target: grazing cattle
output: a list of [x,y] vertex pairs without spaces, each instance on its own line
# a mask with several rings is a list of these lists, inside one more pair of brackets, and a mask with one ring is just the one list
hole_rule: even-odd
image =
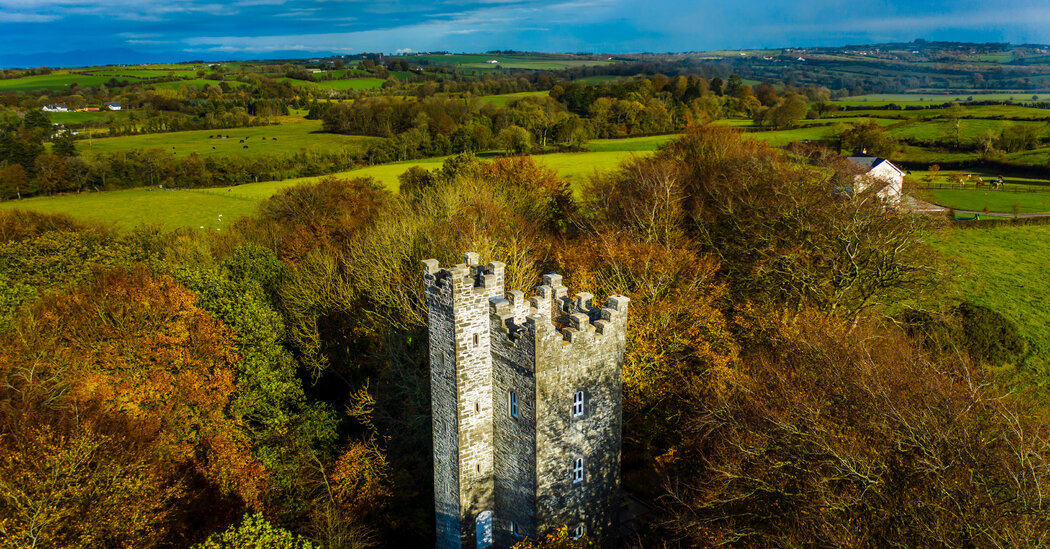
[[238,142],[240,143],[244,143],[244,140],[242,139]]
[[245,145],[242,147],[246,149],[249,147],[246,145]]

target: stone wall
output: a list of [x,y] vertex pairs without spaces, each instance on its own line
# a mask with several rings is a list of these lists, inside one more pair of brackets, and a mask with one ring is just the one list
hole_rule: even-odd
[[[592,535],[606,535],[617,510],[620,465],[622,368],[628,298],[613,296],[604,308],[592,307],[590,294],[579,294],[571,301],[558,275],[546,275],[536,294],[527,301],[521,291],[502,296],[504,264],[494,262],[480,268],[476,254],[466,254],[463,264],[440,270],[436,260],[424,261],[424,275],[429,311],[430,351],[434,423],[435,501],[438,547],[477,547],[475,521],[480,512],[493,511],[494,546],[507,548],[521,538],[512,536],[512,524],[520,536],[540,537],[564,522],[572,529],[583,523]],[[573,396],[579,389],[585,392],[585,413],[580,418],[572,415]],[[572,462],[576,457],[584,458],[584,481],[573,483]],[[510,415],[510,393],[517,396],[518,417]]]
[[[587,532],[596,537],[610,537],[618,505],[622,424],[622,368],[628,300],[621,296],[612,296],[604,308],[592,307],[590,294],[582,293],[570,301],[559,277],[547,276],[545,284],[552,301],[552,322],[548,325],[537,319],[536,353],[537,419],[537,518],[541,532],[566,524],[571,531],[582,524]],[[578,390],[584,392],[584,414],[578,417],[572,414],[573,397]],[[580,482],[573,481],[573,465],[576,458],[583,458],[584,479]]]

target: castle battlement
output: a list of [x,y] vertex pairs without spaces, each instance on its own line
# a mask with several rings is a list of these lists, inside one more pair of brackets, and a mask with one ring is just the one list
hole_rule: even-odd
[[462,263],[444,268],[433,258],[422,263],[428,312],[433,419],[437,547],[508,547],[526,536],[536,539],[565,523],[575,532],[609,535],[616,514],[620,457],[622,368],[629,298],[613,294],[602,307],[596,306],[591,293],[582,292],[570,297],[560,275],[546,274],[530,298],[520,290],[505,292],[505,264],[496,261],[481,266],[477,253],[466,253]]

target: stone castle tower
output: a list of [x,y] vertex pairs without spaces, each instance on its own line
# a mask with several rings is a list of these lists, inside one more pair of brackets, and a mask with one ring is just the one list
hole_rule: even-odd
[[493,262],[481,267],[476,253],[466,253],[462,264],[440,269],[437,260],[424,260],[424,283],[428,308],[432,401],[437,548],[444,549],[507,547],[526,537],[536,539],[564,523],[571,533],[608,537],[617,513],[620,468],[622,372],[628,298],[612,295],[604,307],[593,307],[591,294],[579,293],[571,300],[558,274],[545,275],[534,296],[527,299],[521,291],[504,292],[504,263]]

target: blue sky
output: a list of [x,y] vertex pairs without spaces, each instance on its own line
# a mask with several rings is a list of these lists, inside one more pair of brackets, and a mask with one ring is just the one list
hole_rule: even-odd
[[345,53],[444,50],[460,52],[500,49],[603,52],[678,51],[843,44],[915,39],[973,41],[1050,42],[1050,3],[1027,0],[985,1],[968,0],[921,2],[889,0],[860,3],[838,0],[752,1],[612,0],[442,0],[437,2],[329,0],[0,0],[0,55],[126,48],[143,52],[186,52],[187,58],[264,57],[272,51],[328,51]]

